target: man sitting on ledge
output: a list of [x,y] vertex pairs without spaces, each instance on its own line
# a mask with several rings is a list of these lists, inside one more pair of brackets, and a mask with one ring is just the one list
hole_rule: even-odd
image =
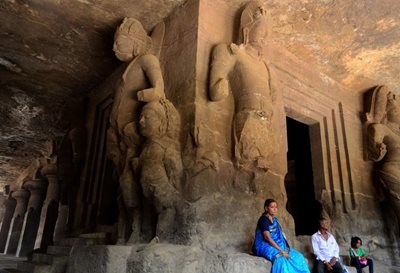
[[321,219],[319,229],[316,233],[312,235],[312,243],[313,251],[316,257],[314,265],[314,273],[323,273],[327,270],[334,273],[343,273],[343,269],[339,261],[339,247],[333,235],[327,231],[330,229],[330,221],[327,219]]

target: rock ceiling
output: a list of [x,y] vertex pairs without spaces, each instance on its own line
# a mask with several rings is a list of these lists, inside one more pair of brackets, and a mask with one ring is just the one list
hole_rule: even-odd
[[[24,167],[43,152],[45,140],[60,132],[61,109],[70,100],[83,94],[99,83],[118,66],[118,62],[114,57],[112,51],[112,41],[114,29],[123,17],[129,16],[139,19],[148,30],[172,12],[177,7],[184,4],[185,0],[0,0],[0,184],[12,183]],[[341,83],[353,92],[360,92],[377,84],[385,84],[395,90],[400,83],[400,1],[394,0],[296,0],[267,0],[266,5],[271,15],[273,39],[302,60]],[[245,0],[226,0],[235,8],[239,8]]]

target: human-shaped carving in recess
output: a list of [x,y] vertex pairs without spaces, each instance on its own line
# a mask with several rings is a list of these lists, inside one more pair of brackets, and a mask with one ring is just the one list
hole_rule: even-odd
[[158,42],[162,41],[164,33],[164,24],[159,24],[153,31],[152,39],[148,35],[139,21],[126,17],[115,33],[113,49],[118,59],[128,64],[116,88],[110,119],[110,127],[107,133],[107,149],[108,157],[113,161],[118,173],[121,192],[120,203],[119,241],[123,242],[130,232],[120,227],[132,226],[132,232],[129,241],[136,242],[140,240],[141,215],[140,207],[141,203],[141,196],[139,183],[132,168],[132,159],[139,156],[139,147],[142,143],[142,139],[138,131],[138,123],[141,109],[145,103],[165,97],[163,77],[158,58],[152,53]]
[[388,200],[393,208],[400,224],[400,104],[398,97],[384,86],[379,86],[374,91],[372,98],[371,108],[369,113],[367,113],[367,120],[373,123],[368,125],[368,150],[369,158],[375,161],[381,161],[379,172],[379,178],[386,191]]
[[171,102],[166,99],[161,99],[148,103],[144,106],[140,118],[140,132],[146,139],[141,153],[137,163],[137,169],[140,174],[140,180],[144,196],[147,202],[153,205],[157,214],[156,235],[162,240],[168,240],[175,231],[176,217],[183,205],[180,193],[181,189],[181,185],[182,165],[179,139],[180,125],[180,118],[179,114]]
[[271,122],[273,111],[269,69],[263,57],[263,50],[268,31],[266,19],[266,11],[261,1],[252,1],[247,4],[241,16],[240,26],[241,44],[219,44],[213,49],[210,77],[209,95],[212,101],[218,101],[226,98],[231,90],[235,103],[235,111],[233,123],[234,151],[236,162],[241,168],[254,167],[266,170],[270,168],[272,154],[276,146],[271,130]]

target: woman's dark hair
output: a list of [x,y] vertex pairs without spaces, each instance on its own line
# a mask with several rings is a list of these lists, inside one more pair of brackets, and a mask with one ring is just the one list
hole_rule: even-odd
[[277,203],[274,199],[266,199],[264,204],[264,208],[269,206],[270,204],[274,202]]
[[355,248],[358,241],[360,241],[360,245],[362,245],[362,241],[361,238],[360,238],[356,236],[354,237],[352,237],[351,240],[351,247],[354,248]]

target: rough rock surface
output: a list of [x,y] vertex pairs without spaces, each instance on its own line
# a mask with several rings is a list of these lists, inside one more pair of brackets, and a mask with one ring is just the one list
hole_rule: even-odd
[[139,19],[147,30],[163,19],[175,8],[184,2],[183,0],[165,1],[129,1],[123,0],[110,2],[106,1],[88,1],[84,0],[68,1],[23,1],[8,0],[0,2],[0,91],[0,184],[12,183],[24,167],[27,167],[33,158],[40,156],[44,148],[43,142],[62,132],[61,109],[74,97],[83,96],[112,72],[119,64],[112,51],[113,35],[115,28],[125,16]]
[[[75,246],[72,251],[68,264],[68,268],[67,273],[77,272],[86,273],[92,272],[101,273],[134,273],[138,272],[145,273],[195,273],[199,272],[206,273],[242,273],[246,272],[257,273],[262,273],[269,272],[271,268],[271,263],[263,258],[257,257],[244,253],[205,250],[199,247],[167,244],[157,244],[153,245],[115,246]],[[374,268],[377,272],[386,273],[400,273],[400,267],[389,266],[378,261],[374,260]],[[356,268],[346,265],[350,273],[356,273]],[[313,260],[309,260],[310,268]],[[84,254],[85,259],[82,258]]]
[[[84,273],[89,272],[104,273],[119,272],[134,273],[138,272],[165,273],[193,273],[197,272],[210,273],[241,273],[245,272],[260,273],[270,272],[271,263],[262,258],[256,257],[243,253],[233,253],[203,250],[198,247],[164,244],[157,244],[152,246],[136,245],[131,247],[125,246],[78,246],[73,248],[68,265],[68,273],[76,272],[80,272]],[[84,253],[85,259],[81,258]]]
[[[108,1],[76,0],[70,1],[45,1],[5,0],[0,3],[0,91],[0,183],[11,183],[22,169],[43,151],[43,141],[60,132],[60,110],[70,97],[82,95],[100,82],[115,69],[118,64],[112,53],[112,38],[115,27],[125,16],[133,17],[141,21],[147,30],[166,17],[178,6],[184,4],[185,0],[158,1],[128,0]],[[399,52],[400,45],[397,39],[400,33],[398,14],[400,7],[400,2],[395,0],[371,1],[319,0],[283,1],[273,0],[265,2],[271,17],[273,39],[301,59],[315,66],[315,68],[356,91],[384,83],[393,89],[400,84],[398,75],[400,71]],[[234,0],[228,3],[234,9],[240,9],[246,1]]]

